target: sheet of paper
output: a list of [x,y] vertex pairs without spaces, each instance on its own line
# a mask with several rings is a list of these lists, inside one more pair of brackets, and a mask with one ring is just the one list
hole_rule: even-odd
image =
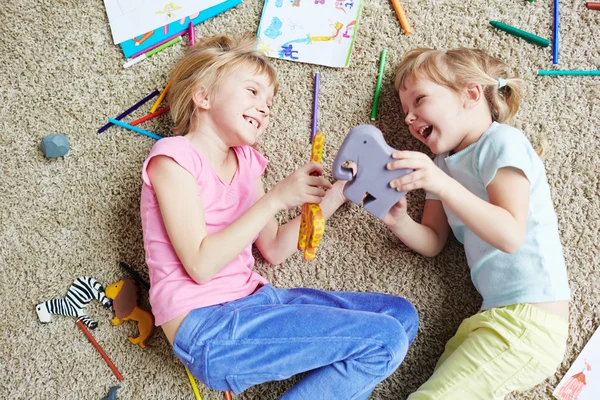
[[158,28],[161,28],[176,20],[182,19],[223,2],[225,0],[175,0],[171,1],[165,0],[104,0],[114,43],[117,44]]
[[554,397],[561,400],[597,400],[600,396],[600,329],[597,329],[589,341],[584,347],[582,351],[571,366],[553,393]]
[[257,36],[259,37],[259,48],[264,51],[271,57],[335,67],[348,67],[363,3],[363,0],[265,0],[263,11]]

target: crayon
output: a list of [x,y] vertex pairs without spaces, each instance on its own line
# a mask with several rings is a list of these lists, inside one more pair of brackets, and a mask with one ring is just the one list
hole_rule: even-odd
[[532,43],[539,45],[543,47],[547,47],[551,44],[549,40],[530,33],[501,22],[492,20],[488,22],[494,27],[505,32],[524,39]]
[[558,64],[559,37],[559,0],[554,0],[553,17],[553,39],[552,43],[553,59],[553,64]]
[[170,110],[170,109],[169,105],[155,112],[142,117],[131,122],[130,125],[135,126],[140,124],[141,123],[154,118],[161,115]]
[[384,68],[385,67],[386,49],[384,48],[381,53],[380,58],[378,74],[375,93],[373,103],[371,115],[371,120],[375,120],[376,118],[377,111],[380,94],[382,80]]
[[166,86],[159,96],[158,98],[150,110],[150,113],[154,113],[158,108],[162,102],[164,98],[170,87],[171,83],[172,82],[168,82]]
[[149,137],[158,140],[162,139],[163,137],[150,132],[149,132],[137,127],[112,118],[108,118],[110,119],[108,120],[114,124],[133,131]]
[[400,0],[391,0],[392,4],[393,7],[396,13],[399,20],[401,26],[404,31],[405,35],[409,35],[412,34],[411,28],[410,27],[405,13],[399,1]]
[[151,57],[155,54],[181,41],[181,36],[177,36],[172,40],[161,45],[135,58],[133,58],[126,62],[122,67],[127,68],[139,62]]
[[538,70],[536,75],[545,76],[600,76],[600,70]]
[[312,143],[317,130],[318,103],[318,99],[320,83],[320,73],[315,71],[314,76],[314,81],[313,104],[313,110],[311,130],[311,137],[309,143]]
[[[134,111],[155,96],[159,95],[160,91],[156,88],[154,91],[132,106],[126,110],[122,113],[118,115],[115,119],[120,120]],[[101,133],[108,129],[109,127],[113,125],[113,124],[109,122],[100,128],[100,129],[96,132]]]
[[194,24],[190,21],[188,28],[188,33],[189,45],[192,46],[196,43],[195,37]]
[[590,10],[600,10],[600,2],[586,2],[586,8]]

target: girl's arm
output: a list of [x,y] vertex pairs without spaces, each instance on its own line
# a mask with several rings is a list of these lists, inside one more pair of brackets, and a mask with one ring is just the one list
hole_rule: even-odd
[[426,199],[421,223],[414,221],[406,212],[406,198],[404,197],[398,204],[394,206],[390,212],[383,220],[384,224],[408,247],[424,256],[433,257],[440,253],[446,243],[449,233],[449,226],[447,222],[447,218],[441,201],[437,200]]
[[[280,226],[275,218],[271,219],[260,233],[255,244],[268,263],[275,265],[280,264],[297,251],[297,247],[301,216],[299,216],[285,224]],[[337,181],[327,193],[320,204],[325,220],[329,218],[346,200],[342,191],[346,181]],[[256,192],[259,199],[266,195],[261,178],[255,181]]]
[[522,171],[512,167],[504,167],[497,170],[496,175],[487,187],[489,202],[477,197],[455,180],[450,179],[449,184],[439,197],[453,212],[460,220],[480,238],[501,251],[508,253],[513,253],[519,249],[525,237],[529,204],[530,183]]
[[158,200],[164,224],[172,244],[187,273],[199,284],[206,283],[235,258],[273,218],[278,211],[307,202],[319,203],[324,192],[320,187],[331,187],[330,183],[322,177],[309,175],[313,173],[322,174],[322,167],[315,163],[309,163],[276,185],[270,193],[262,197],[246,212],[237,220],[226,228],[215,234],[207,235],[203,206],[200,200],[197,183],[192,175],[170,158],[165,156],[156,156],[150,161],[147,171]]

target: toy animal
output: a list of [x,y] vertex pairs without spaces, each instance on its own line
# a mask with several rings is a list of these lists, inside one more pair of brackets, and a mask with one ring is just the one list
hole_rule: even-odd
[[85,308],[91,300],[95,299],[101,302],[105,308],[111,307],[112,302],[105,294],[104,289],[100,283],[91,277],[78,277],[67,291],[67,295],[61,298],[48,300],[48,301],[36,305],[36,312],[41,323],[50,323],[52,314],[57,315],[74,316],[90,329],[95,329],[99,324],[86,315]]
[[133,320],[138,322],[138,327],[139,335],[136,337],[131,336],[128,338],[131,343],[136,344],[143,348],[145,347],[145,342],[150,336],[154,329],[154,316],[149,312],[138,307],[138,288],[134,279],[130,278],[125,278],[106,288],[106,296],[113,300],[113,306],[116,316],[110,322],[116,326],[120,325],[122,321]]
[[[357,205],[363,203],[365,209],[370,213],[380,219],[384,218],[392,206],[404,196],[407,192],[399,192],[388,184],[392,181],[413,171],[409,169],[389,170],[385,167],[387,163],[394,160],[390,155],[396,151],[386,143],[380,130],[374,126],[365,124],[357,126],[351,129],[340,148],[333,164],[333,175],[336,179],[349,181],[344,188],[344,196]],[[352,169],[342,166],[347,160],[355,163],[357,167],[357,172],[354,177]]]
[[109,393],[101,400],[117,400],[117,390],[122,387],[120,386],[113,386],[109,389]]

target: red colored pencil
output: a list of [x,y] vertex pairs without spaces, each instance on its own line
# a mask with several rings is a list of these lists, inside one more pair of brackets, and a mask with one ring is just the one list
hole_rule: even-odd
[[586,2],[586,7],[590,10],[600,10],[600,2]]
[[130,123],[130,125],[136,126],[137,125],[160,115],[170,110],[170,109],[169,105],[155,112],[142,117]]
[[86,336],[94,346],[108,365],[119,381],[123,381],[123,377],[116,367],[108,357],[101,347],[96,341],[84,324],[78,319],[76,323],[79,326]]

